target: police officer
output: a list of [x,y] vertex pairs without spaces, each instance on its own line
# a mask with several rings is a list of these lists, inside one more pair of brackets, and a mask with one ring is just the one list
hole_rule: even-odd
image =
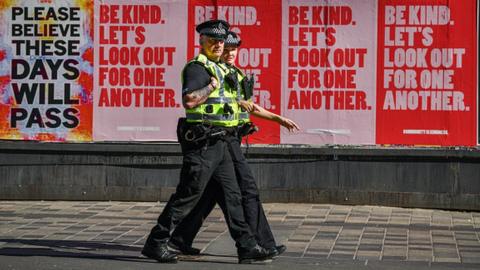
[[[285,245],[277,245],[265,215],[261,202],[259,198],[259,194],[253,174],[240,148],[241,140],[242,135],[247,135],[253,126],[250,120],[249,113],[262,118],[277,122],[291,131],[299,129],[298,125],[293,121],[270,112],[252,102],[251,99],[254,82],[247,78],[241,70],[237,68],[234,64],[241,41],[239,37],[233,32],[229,32],[225,44],[222,60],[226,63],[229,70],[227,77],[227,83],[237,89],[236,98],[241,107],[239,112],[240,126],[238,130],[241,134],[236,137],[230,137],[228,140],[228,147],[234,163],[236,176],[242,193],[242,204],[244,209],[246,220],[260,245],[266,248],[272,256],[277,256],[286,250]],[[192,247],[192,243],[202,224],[205,219],[212,210],[217,202],[225,212],[225,202],[223,199],[221,187],[214,181],[210,181],[202,198],[191,213],[182,221],[172,234],[171,242],[181,253],[193,255],[201,252],[197,249]]]
[[235,99],[235,91],[224,82],[224,78],[228,70],[224,64],[220,63],[220,57],[223,51],[224,42],[229,26],[227,22],[220,20],[206,21],[196,27],[200,35],[201,53],[186,65],[182,73],[183,85],[183,104],[186,110],[186,121],[180,121],[177,130],[183,154],[183,162],[180,177],[180,181],[174,193],[158,218],[157,224],[152,229],[142,251],[143,255],[161,262],[176,263],[178,258],[175,253],[168,248],[170,232],[191,210],[198,202],[209,180],[213,179],[218,182],[222,189],[225,202],[225,216],[232,238],[236,241],[239,263],[247,263],[268,258],[269,254],[266,250],[258,245],[245,220],[242,206],[240,189],[236,180],[232,161],[228,148],[227,140],[235,135],[234,131],[239,122],[235,115],[239,109]]

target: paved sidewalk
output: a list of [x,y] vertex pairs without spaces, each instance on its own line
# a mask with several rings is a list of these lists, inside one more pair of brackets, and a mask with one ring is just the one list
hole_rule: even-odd
[[[185,257],[176,265],[164,265],[161,269],[222,269],[227,265],[233,269],[277,268],[294,267],[298,269],[310,269],[313,265],[317,269],[349,269],[353,267],[368,269],[421,269],[425,268],[448,269],[480,269],[480,213],[370,206],[352,206],[317,204],[275,204],[264,204],[269,220],[278,242],[286,244],[288,249],[281,257],[266,265],[238,266],[233,242],[230,238],[221,212],[218,208],[209,216],[195,242],[194,246],[202,249],[202,256]],[[0,201],[0,269],[111,269],[159,269],[160,265],[139,255],[146,237],[163,207],[164,203],[135,202],[6,201]]]

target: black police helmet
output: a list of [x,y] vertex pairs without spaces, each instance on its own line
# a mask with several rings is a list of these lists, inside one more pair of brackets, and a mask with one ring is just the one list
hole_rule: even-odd
[[205,35],[213,38],[221,40],[225,40],[228,30],[230,26],[227,21],[221,20],[210,20],[204,22],[200,24],[196,27],[196,31],[201,35]]

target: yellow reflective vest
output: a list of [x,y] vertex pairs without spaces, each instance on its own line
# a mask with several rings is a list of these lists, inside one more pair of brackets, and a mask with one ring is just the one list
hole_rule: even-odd
[[[192,123],[207,123],[215,126],[230,127],[238,126],[239,122],[239,107],[236,98],[237,93],[224,80],[225,77],[229,70],[224,63],[210,61],[204,54],[200,54],[189,62],[186,66],[191,63],[196,63],[202,65],[208,72],[208,73],[216,78],[219,84],[209,95],[207,99],[203,104],[191,109],[186,109],[186,114],[187,122]],[[224,112],[225,104],[229,105],[233,112],[234,113]],[[182,84],[183,82],[183,75],[182,77]]]
[[[237,85],[235,91],[235,93],[237,100],[245,99],[245,92],[241,84],[242,81],[246,76],[239,68],[233,65],[225,65],[229,68],[229,72],[236,72],[237,76]],[[250,113],[243,111],[243,109],[239,107],[238,120],[239,118],[239,125],[241,125],[251,121],[250,118]],[[251,98],[248,100],[251,101]]]

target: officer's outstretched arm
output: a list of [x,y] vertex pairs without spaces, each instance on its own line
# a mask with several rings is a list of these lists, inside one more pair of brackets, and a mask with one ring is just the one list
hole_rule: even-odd
[[276,122],[288,129],[290,131],[300,130],[299,126],[293,121],[290,119],[281,116],[271,112],[260,106],[256,104],[254,104],[254,109],[251,113],[252,115],[268,120]]
[[184,108],[189,109],[195,108],[196,107],[204,103],[207,99],[210,93],[217,87],[218,83],[218,82],[215,77],[211,77],[211,82],[206,86],[202,88],[195,90],[183,95],[182,101]]

